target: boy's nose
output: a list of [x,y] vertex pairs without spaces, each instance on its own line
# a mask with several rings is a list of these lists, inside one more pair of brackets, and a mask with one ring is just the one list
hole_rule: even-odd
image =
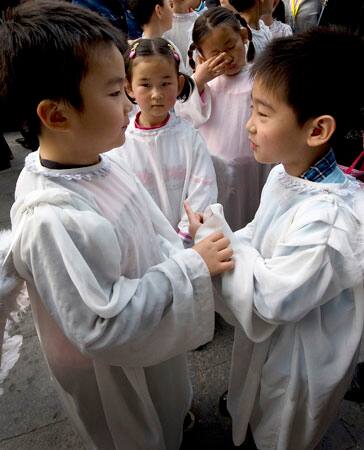
[[246,123],[245,127],[250,134],[256,133],[257,130],[256,129],[255,124],[254,126],[251,116]]

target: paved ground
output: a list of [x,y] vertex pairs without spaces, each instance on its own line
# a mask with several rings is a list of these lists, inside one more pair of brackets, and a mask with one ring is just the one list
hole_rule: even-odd
[[[0,370],[0,450],[80,450],[84,449],[77,435],[63,412],[51,383],[39,346],[30,311],[23,315],[21,321],[10,330],[10,336],[21,341],[20,356],[6,378],[2,380]],[[220,319],[217,323],[215,340],[200,351],[190,352],[191,373],[195,392],[193,408],[198,418],[196,429],[184,443],[183,450],[229,450],[233,448],[230,437],[230,422],[218,414],[217,403],[218,397],[226,388],[229,369],[229,361],[233,337],[231,328]],[[359,405],[344,401],[338,418],[332,425],[317,450],[337,450],[364,449],[364,405]],[[13,200],[14,185],[18,174],[22,167],[27,151],[15,142],[16,134],[12,133],[6,136],[12,147],[15,158],[12,162],[12,168],[0,173],[0,230],[9,226],[9,210]]]

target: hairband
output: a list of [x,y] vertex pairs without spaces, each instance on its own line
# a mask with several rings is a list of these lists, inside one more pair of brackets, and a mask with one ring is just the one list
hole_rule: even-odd
[[180,62],[180,57],[175,48],[172,44],[168,42],[168,46],[170,49],[174,57],[177,62]]
[[[136,50],[140,42],[141,41],[138,41],[134,43],[129,53],[129,59],[134,59],[136,55]],[[175,48],[172,44],[168,42],[167,44],[174,57],[177,62],[180,62],[180,57]]]
[[136,55],[136,48],[137,48],[139,44],[139,40],[138,42],[135,42],[131,48],[130,52],[129,53],[129,59],[134,59]]

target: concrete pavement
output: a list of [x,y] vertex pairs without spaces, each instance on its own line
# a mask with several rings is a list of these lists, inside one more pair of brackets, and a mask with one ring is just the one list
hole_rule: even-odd
[[[0,450],[84,450],[83,445],[63,411],[51,382],[39,345],[33,323],[30,309],[9,332],[9,338],[17,337],[18,345],[22,341],[19,352],[19,357],[4,380],[0,377]],[[215,339],[202,350],[190,352],[190,365],[195,394],[193,409],[197,417],[197,426],[183,444],[183,450],[228,450],[232,449],[230,424],[229,420],[219,415],[217,406],[219,396],[226,390],[228,377],[230,356],[233,338],[232,329],[220,319],[217,322]],[[337,450],[364,449],[364,406],[343,401],[339,417],[331,426],[317,450]],[[9,212],[13,199],[14,188],[17,176],[23,165],[23,161],[28,151],[15,142],[16,133],[7,133],[7,138],[15,155],[11,169],[0,172],[0,229],[8,228],[9,224]]]

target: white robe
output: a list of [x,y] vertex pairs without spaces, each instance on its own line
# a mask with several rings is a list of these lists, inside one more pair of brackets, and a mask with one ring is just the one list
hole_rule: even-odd
[[268,26],[262,21],[264,20],[259,20],[259,29],[257,29],[250,27],[252,34],[252,41],[254,45],[255,51],[255,58],[262,52],[267,45],[273,38],[274,36],[272,32]]
[[309,450],[315,447],[338,411],[339,405],[351,380],[356,361],[363,329],[364,305],[363,277],[364,247],[363,215],[360,211],[364,199],[358,183],[347,178],[343,184],[315,183],[287,175],[281,165],[273,169],[263,191],[261,204],[253,222],[233,235],[229,230],[216,205],[212,207],[214,213],[200,229],[197,239],[217,229],[225,231],[232,241],[236,265],[234,271],[222,277],[221,290],[224,303],[219,304],[219,313],[236,326],[229,387],[228,408],[232,417],[234,444],[239,445],[244,440],[248,422],[251,427],[257,447],[261,450]]
[[16,201],[11,210],[13,233],[12,257],[17,272],[26,280],[37,330],[52,375],[67,410],[82,436],[87,449],[123,450],[178,449],[181,441],[183,420],[191,401],[191,389],[184,352],[210,340],[213,334],[214,316],[210,276],[202,258],[192,249],[184,250],[178,237],[141,184],[118,163],[106,156],[95,166],[60,171],[47,169],[40,165],[38,151],[26,157],[26,165],[19,178],[16,190]]
[[273,20],[272,24],[268,27],[271,33],[274,38],[291,36],[293,34],[292,29],[289,25],[278,20],[274,19]]
[[238,74],[234,76],[220,76],[208,83],[201,98],[196,88],[186,103],[177,102],[175,106],[176,114],[190,121],[200,132],[205,141],[212,156],[217,178],[218,192],[218,202],[224,205],[225,216],[231,228],[235,230],[240,228],[252,220],[259,205],[261,190],[269,173],[271,166],[257,163],[250,148],[247,131],[245,125],[250,115],[252,82],[249,75],[249,65]]
[[216,202],[217,196],[216,178],[211,158],[204,141],[197,130],[192,127],[188,122],[171,114],[169,121],[163,127],[156,129],[141,129],[135,127],[135,120],[132,119],[126,133],[126,143],[121,147],[112,151],[113,156],[120,159],[129,166],[143,184],[175,230],[179,233],[180,237],[188,244],[192,241],[188,229],[189,225],[187,216],[184,209],[183,202],[187,200],[194,211],[204,211],[207,206]]
[[192,32],[194,24],[199,15],[197,12],[193,11],[188,13],[173,13],[173,22],[171,30],[164,33],[163,37],[171,41],[180,51],[186,68],[186,72],[188,75],[192,75],[192,69],[189,64],[188,51],[190,46],[192,42]]

